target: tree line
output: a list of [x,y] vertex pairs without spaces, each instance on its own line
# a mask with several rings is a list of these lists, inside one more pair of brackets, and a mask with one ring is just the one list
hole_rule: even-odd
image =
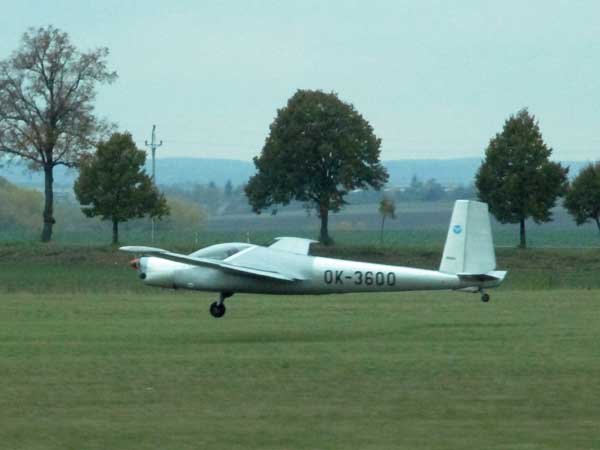
[[[13,184],[0,176],[0,240],[29,239],[39,230],[39,217],[44,205],[44,194],[36,189],[24,188]],[[54,228],[54,235],[58,233],[64,236],[98,236],[111,231],[112,224],[108,227],[101,217],[89,218],[82,211],[81,205],[73,202],[64,191],[55,196],[54,205],[54,214],[60,218]],[[206,217],[206,212],[194,202],[170,193],[165,193],[165,197],[170,213],[157,222],[157,236],[162,237],[168,235],[175,234],[193,239]],[[149,226],[151,226],[145,217],[129,219],[124,227],[129,236],[148,236]]]
[[[356,112],[352,105],[343,103],[335,93],[326,94],[320,91],[298,91],[278,113],[260,157],[253,158],[258,172],[246,186],[246,193],[255,212],[259,213],[277,204],[288,204],[293,200],[303,201],[313,206],[321,220],[320,242],[327,244],[333,242],[327,230],[327,213],[339,210],[351,190],[369,188],[377,191],[384,186],[388,176],[379,159],[381,140],[376,137],[369,123]],[[580,225],[593,218],[600,228],[600,165],[590,165],[569,185],[567,176],[568,168],[550,160],[552,149],[544,142],[536,118],[523,108],[505,121],[503,129],[492,138],[485,151],[485,157],[476,175],[474,192],[477,198],[487,203],[491,213],[499,222],[519,224],[519,247],[526,248],[526,220],[532,219],[537,223],[552,221],[552,210],[560,197],[565,197],[565,206]],[[423,183],[414,177],[404,196],[420,195],[422,199],[438,199],[443,197],[443,189],[434,179]],[[390,217],[389,194],[380,205],[383,228],[386,217]]]
[[[74,188],[84,214],[110,221],[113,227],[113,242],[118,242],[118,223],[145,216],[163,218],[169,214],[168,202],[144,170],[145,152],[137,149],[130,134],[115,131],[115,125],[94,115],[94,104],[97,86],[114,82],[118,74],[107,66],[108,49],[103,47],[86,52],[79,51],[71,42],[67,34],[49,25],[23,33],[20,47],[8,58],[0,62],[0,155],[26,161],[31,169],[43,171],[45,182],[41,241],[51,241],[54,223],[54,168],[60,165],[79,168],[80,173]],[[389,175],[380,160],[381,142],[368,121],[349,103],[342,101],[337,94],[314,90],[298,90],[277,113],[259,156],[254,158],[256,173],[243,189],[253,211],[259,214],[266,210],[276,212],[278,206],[297,202],[316,211],[321,223],[319,238],[325,245],[333,242],[328,229],[329,214],[342,208],[353,191],[380,191],[386,184]],[[537,224],[552,220],[551,210],[560,197],[565,197],[565,206],[579,225],[593,219],[600,230],[600,164],[590,164],[570,185],[567,180],[568,168],[550,160],[552,149],[544,142],[536,118],[524,109],[507,118],[501,131],[491,139],[475,180],[475,196],[489,204],[490,211],[499,222],[519,224],[520,247],[526,247],[526,219],[533,219]],[[408,189],[397,197],[403,199],[437,200],[444,196],[443,188],[434,180],[421,181],[415,178]],[[383,221],[393,215],[388,204],[382,206]],[[234,188],[230,185],[225,189],[231,195]]]

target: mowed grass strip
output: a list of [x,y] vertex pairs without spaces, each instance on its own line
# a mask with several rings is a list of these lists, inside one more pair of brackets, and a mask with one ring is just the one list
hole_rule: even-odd
[[597,334],[600,311],[600,290],[492,291],[492,302],[483,305],[475,295],[445,292],[311,297],[285,297],[237,295],[228,300],[228,314],[219,321],[208,316],[208,306],[214,295],[150,290],[145,293],[0,293],[0,447],[9,449],[109,449],[154,448],[185,449],[386,449],[599,448],[600,349]]
[[[54,244],[42,245],[38,243],[29,245],[11,244],[0,245],[0,295],[20,292],[43,293],[59,293],[118,292],[129,291],[142,293],[149,292],[126,263],[134,256],[119,251],[115,248],[103,246],[60,245]],[[501,289],[600,289],[600,252],[596,249],[524,249],[497,249],[497,270],[509,270]],[[443,248],[439,246],[435,248],[386,248],[371,246],[340,246],[327,247],[316,245],[311,248],[311,255],[437,270],[440,263]],[[190,245],[173,249],[186,254],[194,251],[195,247]]]

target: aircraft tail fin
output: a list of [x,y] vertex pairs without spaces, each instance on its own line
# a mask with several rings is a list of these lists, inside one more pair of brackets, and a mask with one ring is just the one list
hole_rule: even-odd
[[482,202],[463,200],[457,200],[455,203],[439,270],[441,272],[453,274],[458,274],[462,276],[487,274],[495,270],[496,266],[495,254],[492,236],[490,219],[487,204]]

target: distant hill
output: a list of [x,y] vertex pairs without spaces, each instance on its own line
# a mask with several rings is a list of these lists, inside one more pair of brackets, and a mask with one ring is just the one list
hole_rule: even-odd
[[[0,176],[5,178],[14,184],[22,186],[38,188],[42,189],[44,185],[44,179],[43,172],[32,172],[26,169],[25,165],[10,164],[8,165],[0,166]],[[55,186],[72,186],[74,181],[77,176],[77,171],[72,169],[68,169],[63,166],[56,166],[54,173]]]
[[[219,186],[224,186],[229,179],[236,186],[245,183],[255,171],[253,162],[239,160],[192,158],[166,158],[164,159],[157,159],[156,163],[157,179],[158,184],[172,185],[183,184],[207,184],[212,181]],[[151,167],[149,164],[147,170],[151,172]]]
[[390,175],[389,184],[393,186],[404,186],[409,184],[413,176],[423,180],[434,178],[443,185],[450,185],[454,184],[467,185],[473,183],[474,176],[481,163],[480,158],[463,158],[459,159],[402,160],[383,161]]
[[[207,184],[211,181],[222,187],[229,179],[235,186],[245,183],[255,171],[253,163],[248,161],[220,159],[186,158],[167,158],[156,160],[157,183],[165,185]],[[11,165],[0,168],[0,175],[16,184],[37,187],[43,187],[43,172],[28,172],[23,165]],[[61,165],[55,168],[55,182],[57,186],[72,186],[78,174],[76,170],[70,170]],[[151,174],[151,162],[146,165],[147,172]]]
[[[417,176],[420,180],[425,180],[433,178],[445,186],[452,185],[469,185],[473,183],[475,175],[482,161],[480,158],[459,158],[457,159],[406,160],[401,160],[383,161],[390,175],[389,184],[393,186],[401,186],[409,184],[413,176]],[[588,163],[584,161],[560,161],[564,165],[570,167],[570,177],[574,177],[579,173],[580,169]]]
[[[168,185],[207,184],[211,181],[222,187],[229,179],[236,186],[245,183],[255,171],[254,164],[249,161],[221,159],[189,158],[165,158],[156,160],[157,170],[157,180],[159,184]],[[473,183],[474,176],[481,162],[480,158],[461,158],[459,159],[399,160],[383,161],[390,175],[389,185],[394,186],[409,185],[411,178],[415,175],[422,180],[434,178],[444,185],[468,185]],[[18,166],[0,167],[0,174],[15,184],[42,188],[43,184],[43,174],[27,172],[23,166]],[[60,166],[56,168],[55,179],[57,187],[67,188],[71,187],[77,175],[76,171]],[[563,165],[571,166],[570,175],[574,177],[587,162],[577,161],[563,161]],[[149,173],[152,167],[148,164],[147,169]]]

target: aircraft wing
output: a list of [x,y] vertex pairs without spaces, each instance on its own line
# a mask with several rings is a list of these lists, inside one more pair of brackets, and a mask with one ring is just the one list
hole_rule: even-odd
[[310,244],[318,242],[313,240],[301,238],[291,237],[277,237],[275,243],[269,246],[269,248],[277,250],[284,251],[292,253],[304,255],[308,255],[309,251]]
[[276,271],[255,268],[236,265],[222,261],[205,258],[199,258],[167,251],[159,248],[140,246],[126,246],[119,249],[126,252],[142,254],[156,257],[185,264],[203,267],[208,267],[218,269],[226,272],[254,277],[290,282],[298,280],[298,278]]

